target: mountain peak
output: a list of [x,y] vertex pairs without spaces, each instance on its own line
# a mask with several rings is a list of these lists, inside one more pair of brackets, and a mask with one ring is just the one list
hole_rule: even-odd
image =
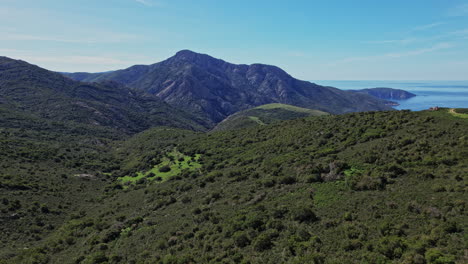
[[186,49],[182,50],[181,50],[176,53],[175,56],[188,56],[199,55],[199,53]]
[[210,58],[215,59],[210,56],[206,54],[197,53],[193,51],[189,50],[182,50],[180,51],[179,51],[171,58],[175,59],[191,61],[196,60],[202,57],[206,58]]
[[208,65],[213,65],[218,66],[223,63],[225,63],[224,61],[213,57],[206,54],[199,53],[189,50],[182,50],[178,52],[172,57],[165,61],[174,62],[186,62],[201,65],[207,66]]

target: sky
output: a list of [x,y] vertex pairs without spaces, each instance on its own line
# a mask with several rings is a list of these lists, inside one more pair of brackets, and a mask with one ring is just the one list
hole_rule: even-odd
[[398,0],[386,1],[364,0],[235,0],[54,0],[0,0],[0,55],[23,60],[50,70],[66,72],[100,72],[125,68],[137,64],[152,64],[172,56],[179,50],[188,49],[239,64],[263,63],[279,66],[295,77],[304,80],[468,80],[468,0]]

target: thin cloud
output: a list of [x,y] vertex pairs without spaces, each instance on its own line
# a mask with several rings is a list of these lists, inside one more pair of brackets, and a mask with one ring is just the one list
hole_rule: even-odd
[[98,38],[81,38],[79,39],[75,38],[71,38],[52,36],[41,36],[29,34],[8,33],[0,35],[0,40],[5,41],[47,41],[51,42],[74,43],[84,43],[88,44],[103,43],[113,43],[122,42],[138,38],[138,36],[127,34],[112,34],[102,35]]
[[0,30],[6,32],[15,32],[17,29],[13,27],[2,27],[4,26],[0,27]]
[[426,37],[412,38],[399,39],[391,40],[386,40],[368,41],[362,43],[371,44],[397,44],[404,45],[416,43],[425,43],[433,41],[454,41],[458,40],[465,39],[468,37],[468,29],[460,29],[462,30],[457,30],[436,35]]
[[135,0],[135,2],[148,6],[152,6],[152,3],[147,0]]
[[[432,40],[440,38],[447,35],[440,35],[435,37],[427,38],[423,38],[411,37],[399,39],[384,40],[368,41],[367,41],[363,43],[372,44],[391,44],[406,45],[417,42],[426,41],[432,39]],[[446,24],[446,22],[437,22],[429,24],[414,27],[408,32],[410,33],[414,33],[420,31],[424,31],[429,30],[442,25]]]
[[28,60],[44,63],[46,62],[48,63],[52,62],[56,63],[57,62],[65,63],[80,64],[86,64],[107,65],[122,64],[126,62],[118,59],[108,57],[88,56],[72,56],[52,57],[32,56],[28,56]]
[[86,71],[89,72],[98,72],[107,71],[111,69],[120,69],[128,67],[132,65],[145,63],[149,64],[158,61],[139,54],[128,53],[112,53],[104,55],[97,54],[91,55],[70,55],[66,54],[46,53],[35,50],[23,50],[11,48],[0,48],[0,56],[4,56],[25,61],[50,70],[70,72]]
[[114,69],[126,67],[130,65],[135,64],[131,61],[116,59],[115,57],[93,56],[66,56],[68,55],[60,56],[45,56],[33,54],[18,54],[11,56],[7,56],[15,59],[19,59],[39,66],[50,70],[70,72],[82,71],[97,72],[104,71],[110,69]]
[[453,31],[448,33],[447,35],[451,36],[460,37],[468,37],[468,29],[461,29],[463,30],[459,30]]
[[424,48],[408,51],[389,53],[384,54],[380,55],[371,56],[353,57],[347,58],[328,64],[328,66],[333,66],[355,62],[370,61],[389,58],[400,58],[420,55],[435,52],[441,50],[448,49],[454,47],[454,45],[450,43],[438,43],[428,48]]
[[397,44],[404,45],[412,43],[418,41],[418,39],[414,38],[407,38],[403,39],[386,40],[374,41],[367,41],[363,43],[372,44]]
[[94,43],[97,42],[92,40],[78,39],[72,39],[60,38],[48,36],[40,36],[25,34],[5,34],[0,36],[1,41],[2,40],[6,40],[27,41],[50,41],[55,42],[76,43]]
[[1,48],[0,51],[0,53],[4,54],[9,53],[7,54],[15,53],[24,52],[26,51],[15,49],[9,49]]
[[464,3],[466,4],[463,4],[450,8],[447,13],[448,16],[456,17],[463,16],[468,16],[468,3]]
[[161,6],[161,3],[160,2],[156,2],[151,0],[134,0],[135,2],[139,3],[148,7],[159,6]]
[[293,57],[304,58],[308,57],[308,54],[304,52],[300,51],[290,51],[285,53],[287,54],[285,55]]
[[412,30],[415,31],[422,31],[430,29],[446,24],[446,22],[435,22],[437,23],[433,23],[425,25],[418,26],[413,28]]
[[452,48],[454,45],[450,43],[439,43],[429,48],[425,48],[406,52],[389,53],[385,55],[384,56],[384,57],[397,58],[420,55],[433,52],[441,50],[446,49]]

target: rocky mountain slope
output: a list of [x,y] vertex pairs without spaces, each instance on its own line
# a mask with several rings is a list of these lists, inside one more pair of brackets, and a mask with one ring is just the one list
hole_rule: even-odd
[[183,50],[167,60],[151,65],[136,65],[129,68],[112,72],[91,74],[79,73],[66,75],[73,78],[88,82],[98,82],[106,80],[111,80],[155,95],[171,105],[208,119],[214,124],[221,121],[233,113],[260,105],[272,103],[280,103],[324,111],[336,114],[361,111],[384,110],[392,109],[380,100],[368,95],[344,91],[330,87],[325,87],[294,78],[278,67],[263,64],[239,65],[229,63],[204,54],[200,54],[187,50]]

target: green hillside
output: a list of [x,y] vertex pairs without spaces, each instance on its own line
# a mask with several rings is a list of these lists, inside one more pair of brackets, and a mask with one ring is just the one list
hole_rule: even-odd
[[102,194],[106,186],[115,180],[108,178],[107,173],[119,167],[119,161],[113,159],[111,154],[113,142],[127,137],[124,133],[108,128],[71,122],[52,121],[29,114],[21,113],[0,107],[0,118],[1,122],[0,133],[0,237],[0,259],[5,259],[11,253],[42,242],[41,240],[56,230],[71,218],[86,211],[88,207],[93,207],[97,200]]
[[[94,131],[88,135],[81,134],[83,130],[17,117],[15,122],[0,131],[2,153],[12,153],[1,160],[1,235],[0,263],[463,263],[466,250],[468,162],[468,120],[443,109],[439,111],[410,112],[406,111],[373,112],[303,118],[243,129],[205,134],[171,128],[153,128],[128,139],[121,135]],[[166,164],[171,171],[177,167],[181,170],[159,181],[156,176]],[[130,184],[122,183],[122,177],[139,178]],[[156,168],[155,175],[147,173]]]
[[214,131],[230,130],[270,124],[275,122],[312,116],[328,115],[328,113],[322,111],[298,107],[284,104],[275,103],[273,104],[267,104],[233,114],[218,124],[213,130]]

